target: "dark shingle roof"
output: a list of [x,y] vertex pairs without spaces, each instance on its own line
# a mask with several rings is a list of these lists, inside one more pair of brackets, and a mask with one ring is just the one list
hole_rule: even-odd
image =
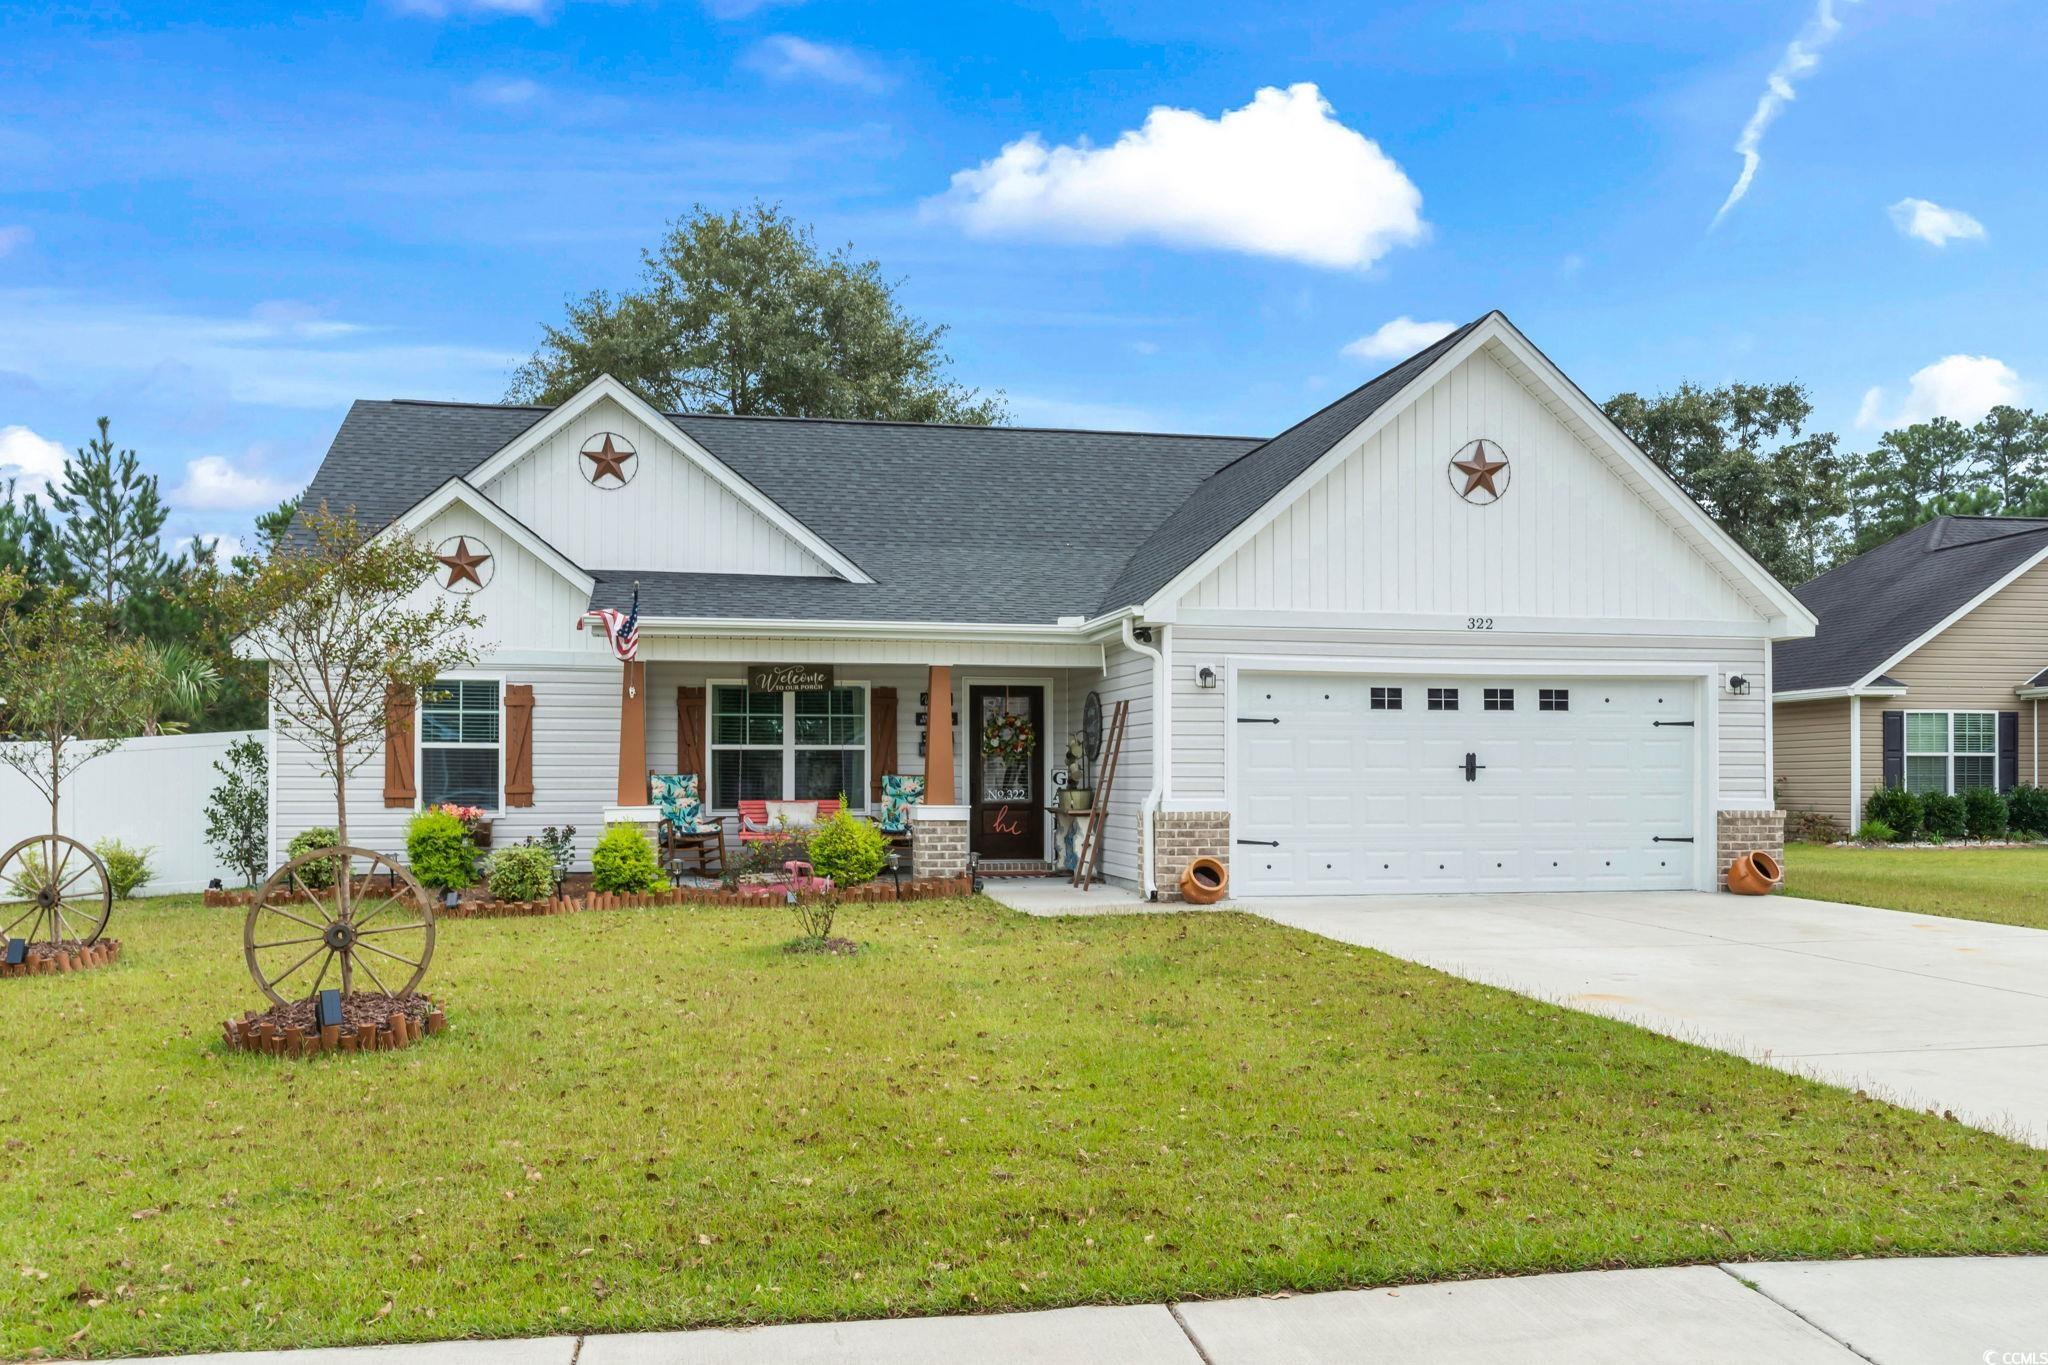
[[1144,602],[1276,495],[1481,323],[1485,317],[1472,321],[1242,456],[1199,486],[1142,542],[1099,603],[1098,610],[1105,612]]
[[[1089,615],[1139,540],[1207,476],[1260,443],[1251,438],[803,419],[675,415],[674,424],[877,580],[868,586],[826,579],[747,575],[678,575],[585,565],[602,583],[593,598],[601,606],[640,580],[645,613],[662,616],[725,616],[1050,624],[1063,615]],[[362,520],[384,525],[453,477],[465,476],[547,413],[547,408],[363,400],[352,407],[306,494],[306,506],[354,507]]]
[[1851,686],[2048,546],[2048,519],[2004,517],[1939,517],[1839,565],[1795,591],[1798,598],[1820,618],[1816,635],[1774,645],[1772,686],[1778,692]]

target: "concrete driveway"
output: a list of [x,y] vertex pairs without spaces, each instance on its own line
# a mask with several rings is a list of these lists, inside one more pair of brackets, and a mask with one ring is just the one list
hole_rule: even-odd
[[1950,1111],[1963,1121],[2048,1147],[2048,931],[1775,896],[1753,899],[1699,892],[1286,899],[1240,903],[1237,908],[1295,927],[1722,1050],[1918,1108]]

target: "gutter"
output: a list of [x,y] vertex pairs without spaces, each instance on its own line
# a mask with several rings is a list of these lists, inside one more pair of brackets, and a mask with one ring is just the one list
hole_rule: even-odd
[[[1163,725],[1155,725],[1152,759],[1152,785],[1141,806],[1141,886],[1146,900],[1156,900],[1158,895],[1154,863],[1155,817],[1163,797],[1162,759],[1164,743],[1170,739]],[[1129,649],[1153,660],[1154,695],[1162,704],[1168,682],[1165,660],[1161,650],[1136,640],[1132,616],[1125,616],[1121,621],[1122,642]]]

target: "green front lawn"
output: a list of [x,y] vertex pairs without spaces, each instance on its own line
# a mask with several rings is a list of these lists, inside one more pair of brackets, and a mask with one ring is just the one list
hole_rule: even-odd
[[1960,849],[1864,848],[1795,843],[1786,847],[1784,892],[1790,895],[1953,917],[2048,929],[2048,847]]
[[0,1019],[10,1059],[0,1086],[0,1349],[101,1355],[1043,1307],[1728,1258],[2048,1251],[2048,1154],[1647,1033],[1238,915],[1029,920],[982,900],[850,909],[838,929],[869,946],[850,960],[785,957],[789,924],[774,912],[678,909],[446,924],[429,986],[448,1006],[451,1032],[403,1053],[290,1062],[223,1052],[220,1018],[255,1001],[241,965],[238,912],[201,910],[188,899],[120,907],[121,962],[93,973],[0,981]]

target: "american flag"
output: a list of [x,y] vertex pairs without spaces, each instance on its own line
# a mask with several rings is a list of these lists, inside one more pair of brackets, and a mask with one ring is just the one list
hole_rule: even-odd
[[592,614],[598,618],[616,657],[623,661],[631,662],[636,658],[639,639],[639,590],[636,584],[629,611],[623,613],[613,608],[596,609]]

